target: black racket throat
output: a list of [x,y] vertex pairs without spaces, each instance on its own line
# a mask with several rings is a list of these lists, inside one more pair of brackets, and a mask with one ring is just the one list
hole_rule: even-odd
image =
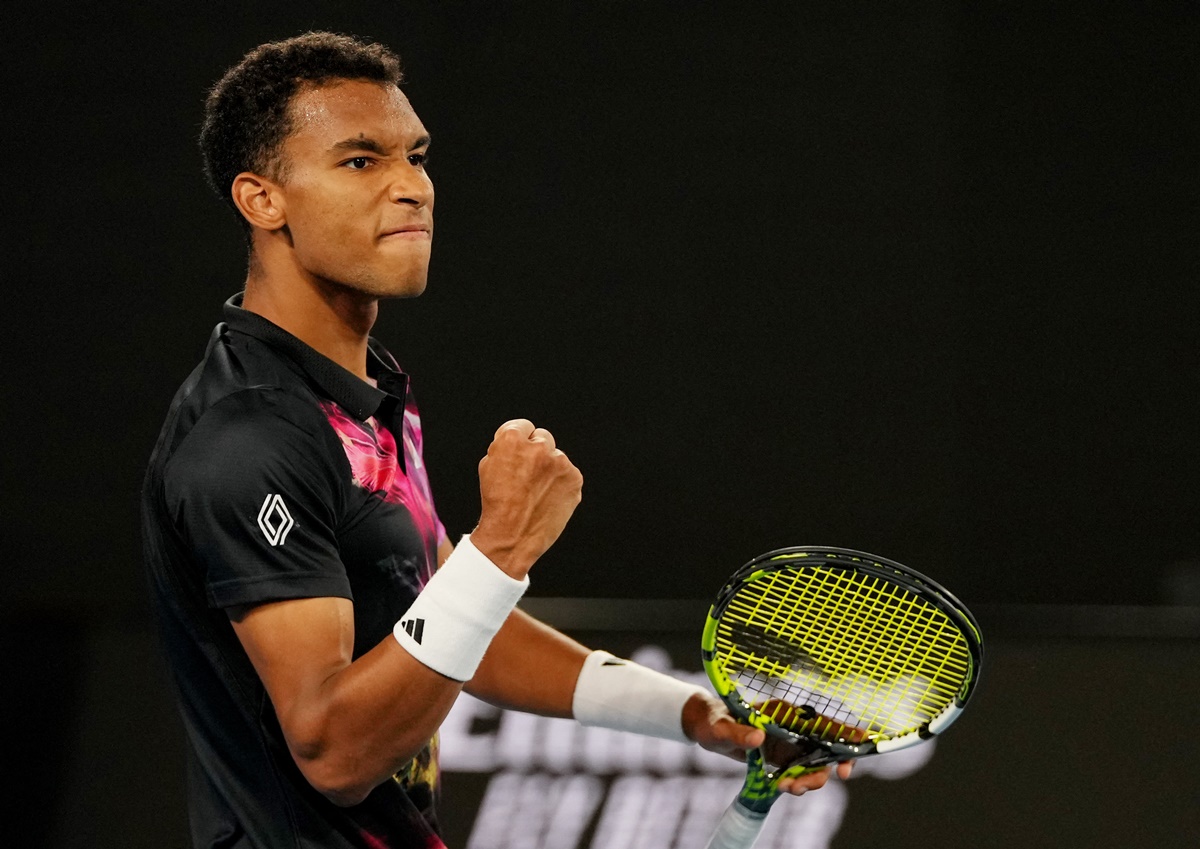
[[[761,727],[752,720],[757,711],[739,698],[736,702],[726,701],[732,712],[742,721],[762,728],[769,739],[759,748],[765,762],[780,764],[773,772],[777,773],[794,766],[817,767],[867,756],[876,753],[876,744],[872,741],[855,742],[836,740],[818,740],[806,735],[800,734],[773,723]],[[792,746],[801,749],[800,753],[787,759],[778,757],[778,746]],[[922,737],[931,737],[927,725],[922,728]]]

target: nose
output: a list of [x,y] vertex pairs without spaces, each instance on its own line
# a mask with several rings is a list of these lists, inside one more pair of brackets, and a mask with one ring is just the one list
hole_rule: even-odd
[[421,208],[432,204],[434,193],[432,182],[423,169],[406,162],[397,168],[389,190],[390,200],[394,203],[410,205]]

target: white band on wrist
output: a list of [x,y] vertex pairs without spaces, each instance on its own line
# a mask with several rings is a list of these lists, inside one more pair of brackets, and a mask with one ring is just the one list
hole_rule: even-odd
[[408,610],[394,626],[393,633],[399,644],[424,665],[454,680],[467,681],[472,678],[491,641],[529,585],[529,579],[517,580],[504,573],[470,542],[469,535],[465,535],[447,560],[427,583]]
[[682,681],[627,660],[618,659],[606,651],[594,651],[587,657],[577,680],[572,705],[574,718],[585,726],[598,726],[689,743],[682,726],[682,709],[687,700],[696,693],[707,693],[705,689]]

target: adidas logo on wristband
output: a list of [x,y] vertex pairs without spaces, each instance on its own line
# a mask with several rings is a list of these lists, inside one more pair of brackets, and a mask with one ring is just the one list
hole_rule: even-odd
[[[402,646],[418,662],[455,681],[466,682],[473,677],[492,639],[504,623],[528,585],[528,578],[517,580],[504,573],[470,543],[469,535],[465,535],[448,559],[429,579],[409,608],[394,625],[393,634]],[[425,639],[425,622],[429,623],[429,639]]]
[[403,620],[399,623],[406,633],[419,645],[422,643],[422,638],[425,619],[420,618]]

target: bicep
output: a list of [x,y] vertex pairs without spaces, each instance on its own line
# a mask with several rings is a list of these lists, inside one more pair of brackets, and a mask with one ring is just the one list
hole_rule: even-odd
[[354,660],[353,604],[341,597],[318,597],[266,603],[231,614],[231,623],[270,697],[294,760],[312,785],[337,804],[356,804],[418,753],[440,725],[461,687],[413,658],[391,635]]
[[348,599],[336,597],[320,597],[278,601],[230,611],[230,619],[236,634],[266,689],[290,744],[311,736],[305,725],[307,715],[306,706],[319,701],[322,688],[337,674],[351,664],[354,639],[353,606]]

